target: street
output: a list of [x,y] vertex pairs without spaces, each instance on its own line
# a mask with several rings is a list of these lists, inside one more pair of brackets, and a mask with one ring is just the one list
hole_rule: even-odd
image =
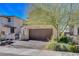
[[0,56],[21,56],[19,55],[14,54],[4,53],[0,53]]
[[17,48],[16,48],[11,47],[13,48],[9,47],[4,46],[6,47],[1,46],[0,49],[0,56],[79,56],[79,53],[76,53],[66,52],[52,51],[45,50],[33,49],[21,48],[23,49],[19,48],[21,49]]

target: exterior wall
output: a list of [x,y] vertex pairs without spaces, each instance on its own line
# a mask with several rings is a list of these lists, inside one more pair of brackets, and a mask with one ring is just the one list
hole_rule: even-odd
[[28,38],[35,40],[39,40],[46,41],[50,40],[52,33],[52,29],[29,29],[29,35],[30,37]]
[[[18,19],[17,17],[11,16],[7,17],[9,16],[0,16],[0,35],[2,30],[3,31],[4,31],[6,35],[7,33],[11,35],[10,30],[11,27],[15,27],[15,33],[17,33],[22,25],[22,20]],[[9,22],[8,23],[8,19],[9,17],[11,21]]]
[[1,31],[0,32],[3,31],[6,33],[9,33],[9,28],[5,27],[1,27]]
[[13,22],[15,27],[20,28],[18,27],[22,26],[23,22],[23,20],[18,19],[20,18],[12,17],[12,20],[15,20]]
[[78,29],[77,25],[74,25],[74,35],[78,35]]
[[[55,28],[50,25],[26,25],[28,26],[23,26],[21,29],[21,30],[20,40],[24,40],[22,39],[21,38],[25,38],[25,40],[30,39],[40,40],[43,41],[47,41],[51,39],[51,37],[54,38],[57,36],[57,32]],[[24,31],[25,35],[23,35],[23,33]],[[53,35],[52,36],[52,34],[53,34]]]
[[[0,16],[0,24],[1,24],[5,25],[3,24],[9,25],[13,27],[17,27],[22,26],[23,20],[20,20],[19,18],[12,16],[13,17],[8,16],[10,17],[6,16],[8,17],[4,16]],[[12,19],[11,20],[11,22],[8,22],[8,18]]]
[[29,38],[29,29],[25,28],[21,28],[20,32],[21,30],[20,36],[20,40],[28,40]]
[[57,36],[57,30],[53,27],[52,29],[53,29],[52,33],[53,31],[53,38],[56,38]]
[[76,25],[72,25],[74,26],[70,26],[70,33],[69,33],[71,38],[73,39],[71,39],[72,41],[73,42],[77,44],[79,44],[79,39],[78,30],[78,26]]
[[72,32],[72,36],[78,36],[78,30],[79,26],[75,25],[71,26],[70,27],[70,31],[69,29],[70,35]]
[[8,22],[7,23],[7,18],[3,17],[0,17],[0,26],[7,24]]
[[0,17],[0,35],[2,30],[3,31],[6,33],[9,32],[9,28],[3,26],[6,24],[7,24],[7,18],[4,17]]

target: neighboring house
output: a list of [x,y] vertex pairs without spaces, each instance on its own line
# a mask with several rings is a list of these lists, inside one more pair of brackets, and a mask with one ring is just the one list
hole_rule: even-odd
[[10,35],[14,33],[16,33],[20,30],[17,30],[22,26],[23,20],[21,20],[21,19],[14,16],[0,16],[0,32],[1,36],[2,34],[6,35],[4,34],[10,34]]
[[64,31],[65,33],[70,35],[71,36],[78,36],[79,34],[79,26],[78,25],[74,25],[72,26],[68,26],[68,28]]
[[19,39],[24,40],[30,39],[33,40],[48,41],[51,39],[52,35],[54,36],[56,33],[56,31],[52,26],[48,25],[26,25],[28,26],[23,26],[21,29],[21,38]]
[[79,26],[77,25],[72,26],[70,27],[70,31],[71,35],[79,36]]
[[65,35],[67,35],[71,37],[73,42],[77,43],[78,45],[79,43],[79,25],[71,25],[73,26],[69,26],[68,30],[67,28],[68,31],[65,31]]

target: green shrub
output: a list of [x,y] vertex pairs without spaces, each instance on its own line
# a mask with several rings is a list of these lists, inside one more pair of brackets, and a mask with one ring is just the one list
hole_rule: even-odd
[[51,40],[48,45],[47,48],[51,50],[60,51],[62,51],[73,52],[76,53],[74,52],[78,53],[79,51],[79,49],[75,46],[77,45],[73,44],[73,41],[72,43],[71,38],[64,36],[65,37],[61,37],[60,40],[55,39],[57,38]]
[[58,42],[63,43],[67,43],[71,42],[71,38],[66,36],[61,37],[58,41]]
[[56,50],[59,51],[67,51],[66,46],[66,44],[62,43],[58,43],[56,47]]
[[68,45],[68,51],[71,52],[78,53],[79,51],[79,49],[75,46],[77,45]]
[[58,51],[63,51],[72,52],[76,53],[74,52],[78,53],[79,51],[79,49],[77,49],[76,45],[69,44],[63,43],[59,43],[55,41],[51,43],[50,43],[48,47],[48,49]]
[[46,47],[51,50],[56,50],[57,42],[55,41],[51,42],[48,43],[50,44]]
[[61,48],[57,51],[65,51],[77,53],[79,52],[79,49],[75,46],[77,45],[68,44],[64,44],[66,43],[62,44],[62,43],[59,45],[62,45],[62,47],[59,47]]
[[59,43],[56,41],[52,41],[54,42],[50,42],[48,46],[48,49],[52,50],[61,51],[66,51],[67,49],[65,47],[66,44],[64,43]]

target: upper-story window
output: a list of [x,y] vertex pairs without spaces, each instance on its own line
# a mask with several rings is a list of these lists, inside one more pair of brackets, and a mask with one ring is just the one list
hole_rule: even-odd
[[12,19],[8,18],[8,22],[11,22],[11,20]]

